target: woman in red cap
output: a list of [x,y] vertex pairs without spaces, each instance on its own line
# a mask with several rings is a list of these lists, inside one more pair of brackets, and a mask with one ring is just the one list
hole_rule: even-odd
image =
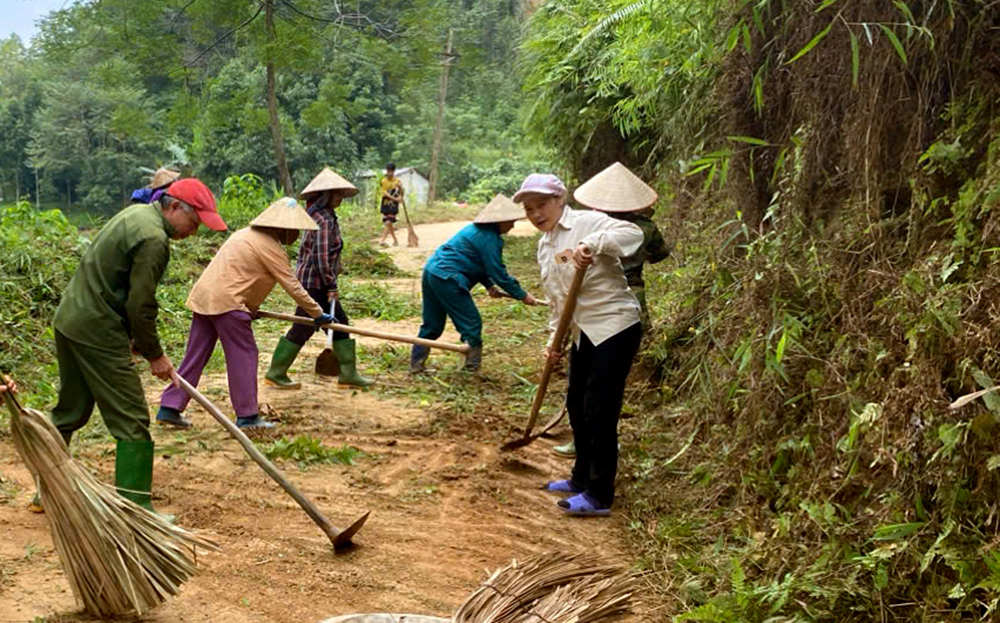
[[[153,444],[149,429],[149,413],[139,374],[132,361],[131,347],[149,362],[153,375],[168,381],[174,368],[161,346],[156,326],[158,307],[155,294],[170,257],[169,241],[182,239],[194,234],[201,224],[220,232],[227,228],[217,211],[212,191],[195,178],[176,181],[156,203],[130,205],[108,221],[89,246],[63,295],[54,320],[55,345],[60,375],[59,400],[50,417],[68,444],[74,432],[86,425],[96,403],[111,435],[117,439],[115,478],[120,494],[151,511]],[[37,495],[32,510],[42,510]]]

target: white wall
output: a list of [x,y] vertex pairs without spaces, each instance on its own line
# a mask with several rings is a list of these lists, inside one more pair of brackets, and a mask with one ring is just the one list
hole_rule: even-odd
[[429,181],[415,171],[411,169],[400,174],[399,176],[405,190],[405,194],[409,202],[416,202],[426,204],[429,192]]

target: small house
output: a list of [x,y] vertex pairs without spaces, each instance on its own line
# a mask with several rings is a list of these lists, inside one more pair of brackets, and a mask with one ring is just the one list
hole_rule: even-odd
[[[413,166],[396,169],[396,175],[402,182],[406,198],[408,203],[416,203],[427,204],[429,189],[429,179]],[[376,187],[376,183],[384,174],[384,170],[364,170],[359,175],[359,187],[361,191],[359,199],[364,202],[375,202],[375,198],[371,194]]]

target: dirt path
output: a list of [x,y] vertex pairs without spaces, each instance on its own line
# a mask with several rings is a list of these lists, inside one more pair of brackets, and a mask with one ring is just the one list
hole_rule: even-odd
[[[396,234],[401,246],[383,248],[382,250],[391,255],[399,268],[417,273],[421,270],[425,261],[434,250],[471,221],[452,221],[450,222],[415,225],[414,229],[419,239],[419,246],[415,248],[407,247],[407,231],[405,224],[397,229]],[[531,236],[538,232],[527,220],[516,221],[514,229],[506,235],[521,236]]]
[[[319,621],[329,616],[358,612],[395,611],[447,616],[494,568],[526,554],[558,549],[593,550],[626,562],[619,535],[626,529],[621,518],[586,520],[565,517],[553,506],[556,499],[537,488],[545,480],[564,476],[571,465],[548,452],[552,441],[541,441],[515,453],[500,455],[495,444],[441,425],[436,408],[389,397],[383,392],[342,390],[333,380],[315,376],[308,368],[323,344],[314,338],[292,370],[305,387],[299,391],[262,390],[260,399],[286,439],[307,433],[333,446],[349,445],[363,451],[354,465],[315,465],[302,470],[293,462],[280,462],[281,469],[337,523],[343,524],[366,510],[373,510],[352,551],[335,555],[325,537],[291,499],[284,494],[202,410],[189,409],[197,428],[183,434],[157,427],[154,431],[159,453],[155,468],[156,506],[176,514],[180,525],[207,533],[222,545],[222,552],[198,555],[205,572],[185,586],[181,595],[144,618],[155,621]],[[89,620],[78,613],[52,544],[46,518],[24,511],[32,490],[29,474],[17,460],[8,436],[0,442],[0,621]],[[434,240],[445,239],[461,225],[449,223],[417,228],[423,246],[416,251],[404,248],[392,251],[400,263],[416,262]],[[77,455],[104,480],[112,480],[113,446],[103,442],[82,446]],[[208,374],[200,386],[225,411],[229,410],[225,375]],[[402,332],[413,332],[416,321],[394,323],[358,322]],[[260,336],[262,353],[269,353],[277,334]],[[654,620],[654,615],[641,607],[628,621]],[[148,383],[148,397],[156,405],[158,385]],[[458,340],[452,332],[443,339]]]

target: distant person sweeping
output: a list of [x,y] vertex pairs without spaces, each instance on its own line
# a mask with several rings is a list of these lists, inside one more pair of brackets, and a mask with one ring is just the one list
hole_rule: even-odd
[[[472,348],[465,361],[465,370],[476,371],[481,367],[483,349],[482,320],[470,293],[471,288],[480,283],[487,288],[491,297],[501,297],[500,287],[512,297],[529,305],[536,305],[534,297],[523,290],[518,281],[507,272],[502,259],[503,242],[501,236],[512,229],[516,220],[524,218],[524,212],[504,195],[497,195],[477,216],[472,224],[466,226],[436,250],[424,266],[422,281],[422,323],[417,337],[428,339],[438,339],[444,331],[446,318],[451,318],[463,341]],[[424,346],[414,345],[411,352],[410,372],[414,374],[424,372],[430,349]]]
[[[342,270],[341,258],[343,243],[336,209],[345,198],[356,195],[359,189],[329,168],[324,168],[300,193],[307,202],[307,212],[317,226],[317,230],[307,232],[300,246],[295,275],[311,297],[322,309],[324,313],[331,314],[337,324],[348,325],[349,320],[339,298],[338,277]],[[302,384],[289,378],[288,371],[303,346],[317,330],[314,326],[295,324],[280,338],[265,378],[268,384],[283,389],[298,389]],[[376,382],[363,376],[357,371],[356,341],[346,333],[334,331],[332,339],[333,350],[339,363],[339,384],[366,388]],[[311,315],[300,302],[295,315],[304,316]]]
[[[121,495],[150,511],[154,446],[149,429],[149,413],[138,369],[132,361],[131,349],[148,361],[153,375],[167,381],[175,368],[161,347],[156,325],[158,310],[156,290],[170,258],[170,240],[179,240],[193,235],[201,224],[220,232],[227,228],[216,210],[215,200],[209,189],[197,179],[186,179],[175,182],[156,203],[131,205],[109,220],[90,244],[63,295],[54,319],[55,345],[60,377],[59,400],[50,417],[68,445],[73,434],[88,422],[96,403],[111,435],[117,440],[115,482]],[[42,510],[36,497],[32,510]]]
[[[254,314],[277,283],[319,324],[333,322],[333,316],[324,312],[297,280],[284,247],[298,240],[300,230],[315,231],[319,227],[294,199],[286,197],[274,202],[247,227],[231,235],[219,250],[194,286],[187,300],[187,306],[193,313],[186,353],[177,373],[196,387],[204,368],[212,355],[217,341],[221,341],[225,354],[231,401],[237,417],[236,426],[249,429],[270,428],[275,424],[259,416],[257,379],[258,351],[251,324]],[[191,397],[182,389],[172,385],[163,392],[157,422],[187,429],[193,423],[182,415]]]
[[134,190],[130,198],[135,202],[149,204],[159,200],[169,187],[173,183],[181,178],[181,173],[165,168],[160,168],[154,174],[149,185],[144,188]]
[[386,239],[391,235],[393,242],[393,246],[398,246],[398,240],[395,233],[395,224],[398,218],[400,202],[404,200],[404,190],[401,180],[395,176],[396,166],[393,162],[386,166],[385,176],[380,180],[380,212],[382,216],[383,230],[380,241],[381,246],[387,246]]
[[[523,202],[527,217],[543,234],[539,240],[537,256],[544,288],[550,303],[550,331],[554,332],[577,269],[586,268],[571,322],[572,342],[566,403],[577,448],[577,455],[570,479],[548,482],[543,488],[550,492],[570,496],[557,503],[568,514],[587,516],[609,515],[614,499],[618,452],[617,428],[626,381],[642,335],[639,303],[629,290],[620,259],[636,252],[642,243],[642,231],[633,224],[611,218],[599,212],[574,210],[565,205],[566,187],[555,175],[534,174],[527,177],[514,197],[514,202]],[[597,186],[601,194],[632,205],[648,206],[646,192],[640,187],[618,185],[614,179],[595,178],[582,187]],[[563,345],[553,343],[551,337],[544,353],[552,362],[561,358]],[[554,257],[566,249],[573,249],[573,263],[558,264]]]

